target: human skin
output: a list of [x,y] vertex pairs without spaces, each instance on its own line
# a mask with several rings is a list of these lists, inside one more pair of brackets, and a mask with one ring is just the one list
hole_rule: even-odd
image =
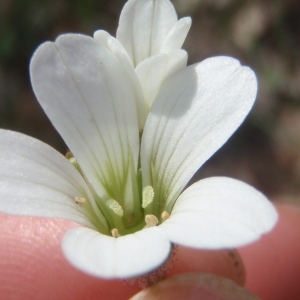
[[[90,276],[74,268],[63,256],[60,245],[61,238],[66,230],[79,225],[65,220],[10,216],[1,214],[0,220],[0,295],[5,299],[73,299],[127,299],[137,293],[141,288],[141,280],[104,280]],[[299,237],[300,219],[300,209],[287,206],[279,206],[280,220],[274,231],[257,242],[239,250],[245,263],[247,275],[246,287],[250,290],[255,292],[264,299],[283,299],[275,297],[279,290],[291,299],[300,295],[300,289],[296,283],[300,273],[300,260],[296,255],[300,249]],[[165,272],[159,272],[158,281],[162,277],[168,277],[189,272],[195,272],[200,273],[207,272],[231,279],[234,283],[242,284],[244,280],[244,272],[243,265],[236,252],[226,250],[220,251],[209,251],[197,250],[178,246],[170,260],[166,265]],[[205,290],[193,289],[196,296],[205,295]],[[290,247],[282,247],[287,241]],[[266,265],[260,269],[262,261]],[[288,258],[284,259],[286,254],[288,250]]]
[[246,288],[252,291],[265,300],[300,299],[300,286],[299,282],[300,274],[300,206],[281,204],[276,206],[279,213],[279,219],[277,224],[271,233],[263,237],[257,242],[245,247],[239,248],[239,253],[243,259],[246,270]]
[[[134,282],[130,280],[104,280],[87,275],[70,265],[63,255],[60,245],[61,238],[66,230],[78,225],[74,223],[62,220],[26,217],[19,217],[2,214],[0,218],[0,295],[6,295],[5,299],[97,299],[127,299],[141,289],[141,279]],[[232,251],[202,251],[181,247],[177,247],[169,262],[167,262],[164,277],[192,271],[207,271],[230,278],[240,284],[244,281],[244,271],[240,260],[238,268],[235,264],[240,258]]]
[[201,299],[208,300],[259,300],[259,298],[227,278],[221,277],[206,273],[184,273],[169,278],[141,291],[131,298],[130,300],[182,300],[182,299],[197,300]]

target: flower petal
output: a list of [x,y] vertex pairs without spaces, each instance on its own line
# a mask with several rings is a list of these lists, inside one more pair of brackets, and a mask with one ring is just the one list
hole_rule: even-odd
[[[96,228],[98,223],[99,227],[102,232],[107,232],[107,224],[101,213],[97,208],[86,184],[80,174],[72,165],[69,161],[51,147],[37,140],[22,134],[5,130],[0,130],[0,207],[0,211],[10,214],[61,218],[70,220],[92,228]],[[82,206],[76,204],[75,197],[81,197],[87,200]],[[98,211],[98,216],[95,215],[94,211]],[[103,225],[99,224],[99,219]]]
[[151,57],[147,59],[142,62],[137,66],[136,71],[142,86],[144,94],[145,100],[147,104],[148,111],[149,111],[156,96],[164,81],[171,75],[182,68],[186,67],[187,61],[187,53],[183,50],[175,50],[168,54],[159,54]]
[[252,187],[240,181],[224,177],[214,177],[202,180],[192,185],[180,195],[175,204],[170,217],[160,227],[165,231],[172,242],[191,247],[216,249],[241,246],[256,240],[263,234],[271,230],[277,221],[277,213],[271,202],[267,200],[265,196]]
[[153,55],[158,54],[165,39],[169,32],[178,21],[175,9],[169,0],[129,0],[125,5],[120,15],[119,26],[117,30],[117,39],[123,44],[132,60],[133,63],[136,67],[140,62]]
[[256,96],[257,86],[255,75],[249,68],[240,66],[238,61],[229,57],[215,57],[183,69],[172,76],[161,89],[153,105],[145,125],[142,141],[141,158],[143,177],[143,185],[155,185],[155,191],[161,207],[171,207],[181,191],[201,165],[224,144],[245,118],[252,106]]
[[131,81],[134,91],[136,94],[134,99],[137,101],[136,105],[138,109],[139,128],[142,130],[146,121],[147,115],[146,107],[143,95],[143,91],[136,73],[131,61],[125,49],[119,41],[103,30],[99,30],[94,33],[94,39],[100,43],[100,45],[107,45],[107,47],[114,55],[118,59],[126,74],[126,78],[127,78]]
[[182,69],[186,67],[187,65],[188,56],[186,51],[184,50],[179,49],[171,51],[170,51],[168,55],[168,61],[165,72],[165,79],[166,79],[173,74]]
[[162,45],[161,50],[161,52],[166,53],[168,53],[173,50],[181,48],[184,42],[191,25],[192,22],[190,17],[186,17],[179,20],[168,34]]
[[162,82],[164,78],[166,65],[168,60],[167,55],[161,54],[150,57],[145,60],[138,65],[136,69],[136,72],[140,80],[143,89],[145,101],[147,105],[148,111],[149,111],[152,104],[161,86]]
[[[107,49],[107,45],[103,45],[97,40],[83,35],[67,34],[59,37],[54,43],[48,42],[39,47],[32,59],[30,67],[32,85],[39,102],[54,125],[61,135],[76,158],[84,174],[100,197],[121,197],[127,174],[132,164],[136,170],[139,148],[139,131],[135,87],[132,83],[132,78],[128,78],[124,67],[116,56]],[[115,195],[106,195],[113,192]]]
[[80,227],[72,229],[65,234],[62,244],[63,250],[66,256],[70,262],[83,271],[95,276],[106,278],[126,278],[138,276],[155,269],[161,265],[168,257],[170,252],[171,246],[169,241],[161,234],[159,228],[155,227],[144,229],[135,233],[116,238],[106,236],[88,228]]

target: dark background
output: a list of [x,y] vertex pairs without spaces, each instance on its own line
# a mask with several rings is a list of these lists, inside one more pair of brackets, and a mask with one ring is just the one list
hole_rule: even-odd
[[[173,0],[179,16],[190,15],[194,21],[184,47],[189,52],[189,64],[200,61],[208,57],[218,55],[227,55],[236,57],[243,63],[255,70],[259,81],[259,92],[256,104],[246,121],[222,149],[215,154],[196,175],[194,179],[218,175],[230,176],[241,179],[257,187],[275,201],[300,202],[300,6],[297,0]],[[98,29],[105,29],[114,36],[117,27],[119,14],[125,0],[77,0],[73,1],[61,0],[0,0],[0,127],[16,130],[35,137],[50,144],[64,154],[66,147],[39,106],[31,89],[28,70],[31,55],[38,45],[47,40],[54,40],[57,35],[68,32],[78,32],[90,35]]]

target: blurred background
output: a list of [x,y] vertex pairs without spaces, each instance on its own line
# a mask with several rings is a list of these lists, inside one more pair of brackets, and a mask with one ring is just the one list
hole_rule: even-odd
[[[222,175],[240,179],[253,185],[262,191],[274,201],[300,202],[300,6],[298,0],[173,0],[174,4],[180,17],[190,15],[193,20],[192,28],[184,45],[189,54],[189,64],[200,61],[208,57],[218,55],[226,55],[235,57],[256,71],[259,83],[259,93],[255,106],[245,122],[222,148],[195,175],[194,180],[210,176]],[[66,147],[39,106],[31,89],[28,68],[30,59],[37,46],[47,40],[53,40],[60,34],[68,32],[78,32],[90,35],[98,29],[104,29],[115,36],[119,14],[126,0],[0,0],[0,127],[14,130],[25,133],[46,142],[65,154]]]

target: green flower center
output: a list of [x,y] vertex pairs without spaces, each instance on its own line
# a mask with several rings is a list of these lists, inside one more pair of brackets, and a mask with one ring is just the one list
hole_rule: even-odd
[[[96,193],[92,191],[98,207],[102,214],[105,218],[109,227],[105,232],[100,224],[94,224],[102,233],[117,237],[133,233],[140,230],[158,225],[164,221],[169,217],[169,213],[165,210],[159,210],[156,202],[154,188],[151,186],[142,187],[141,171],[135,172],[131,159],[129,159],[128,164],[122,172],[116,173],[112,167],[108,165],[104,179],[100,175],[99,180],[106,191],[106,197],[100,198]],[[92,206],[88,204],[89,200],[82,197],[75,197],[75,201],[78,205],[83,206],[89,211],[93,210]],[[76,159],[71,152],[67,152],[66,157],[81,174],[83,174],[79,165]],[[94,189],[88,184],[91,190]]]

